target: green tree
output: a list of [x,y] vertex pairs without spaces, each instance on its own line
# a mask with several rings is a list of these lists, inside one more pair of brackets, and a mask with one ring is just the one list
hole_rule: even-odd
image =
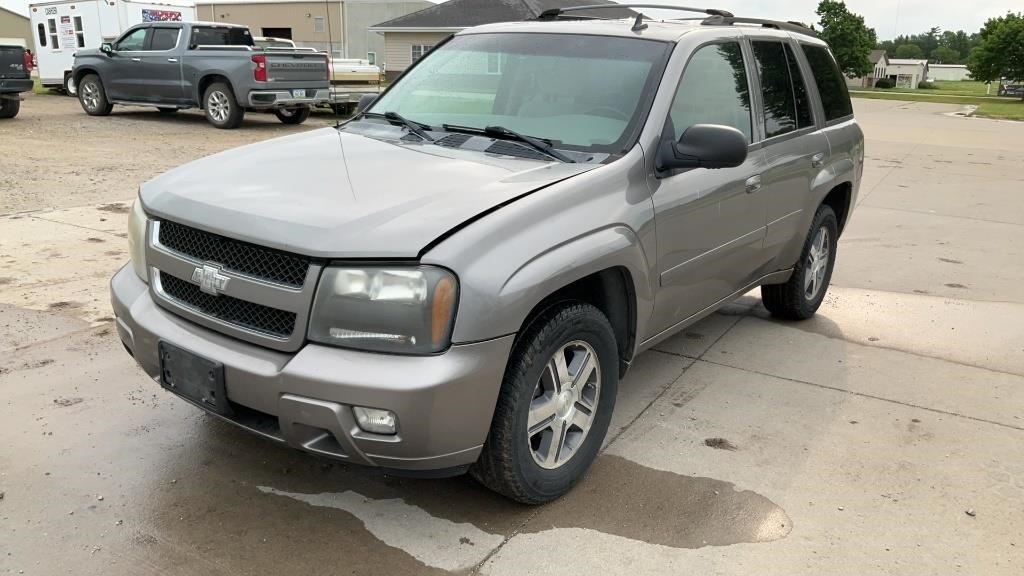
[[955,64],[960,62],[960,54],[954,49],[944,46],[940,46],[931,51],[930,61],[940,64]]
[[954,31],[943,31],[943,33],[939,40],[940,47],[945,47],[955,51],[959,56],[957,63],[962,63],[963,58],[970,53],[971,48],[973,47],[972,37],[962,30]]
[[849,11],[842,0],[821,0],[815,13],[819,16],[820,37],[829,44],[839,66],[843,73],[852,77],[863,76],[872,72],[873,66],[867,57],[877,42],[876,32],[865,25],[863,17]]
[[980,40],[971,53],[968,62],[968,68],[974,79],[984,81],[995,81],[1005,77],[1011,80],[1024,80],[1024,13],[1009,13],[1003,17],[991,19],[986,22],[979,34]]
[[921,47],[913,43],[907,43],[897,46],[895,53],[895,58],[904,59],[923,59],[925,55]]

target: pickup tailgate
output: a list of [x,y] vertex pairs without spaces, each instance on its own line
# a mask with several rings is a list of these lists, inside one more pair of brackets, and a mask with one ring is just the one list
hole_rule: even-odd
[[29,71],[25,69],[24,62],[24,50],[19,46],[14,46],[0,45],[0,79],[17,79],[21,80],[28,79],[30,75]]
[[328,69],[326,55],[318,52],[289,52],[267,51],[266,56],[267,82],[321,82],[326,84],[328,76]]

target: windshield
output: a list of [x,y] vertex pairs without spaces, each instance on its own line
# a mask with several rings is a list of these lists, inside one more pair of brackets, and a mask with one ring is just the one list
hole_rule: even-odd
[[583,151],[618,153],[632,145],[670,48],[666,43],[630,38],[573,35],[493,33],[457,36],[428,54],[368,110],[375,113],[396,112],[410,120],[439,128],[444,124],[483,128],[497,125],[532,137],[547,139],[556,147]]

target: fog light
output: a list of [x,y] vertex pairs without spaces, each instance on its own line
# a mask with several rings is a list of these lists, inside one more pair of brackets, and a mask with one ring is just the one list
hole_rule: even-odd
[[352,407],[359,427],[363,430],[371,433],[392,435],[396,433],[397,423],[397,417],[392,411],[361,407]]

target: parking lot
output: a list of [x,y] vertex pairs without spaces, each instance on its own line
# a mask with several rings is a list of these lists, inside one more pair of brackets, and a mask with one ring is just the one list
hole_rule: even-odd
[[162,390],[136,367],[113,331],[106,281],[127,259],[127,207],[141,182],[182,163],[229,148],[332,123],[319,115],[297,128],[252,114],[237,131],[215,131],[195,112],[162,117],[155,110],[120,108],[109,118],[88,118],[71,98],[29,95],[17,119],[0,123],[0,574],[509,574],[1021,574],[1024,570],[1024,200],[1024,124],[955,116],[958,106],[879,100],[853,100],[867,140],[867,165],[856,212],[842,238],[830,293],[816,318],[799,324],[772,320],[755,292],[637,358],[621,387],[605,450],[583,483],[561,500],[535,509],[504,500],[465,477],[442,480],[399,479],[280,447],[201,413]]

